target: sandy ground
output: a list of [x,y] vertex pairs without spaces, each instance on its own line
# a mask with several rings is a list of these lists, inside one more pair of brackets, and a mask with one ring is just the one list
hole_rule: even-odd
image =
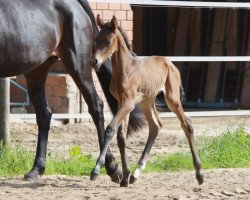
[[[195,199],[250,199],[250,169],[217,169],[215,170],[204,171],[205,181],[202,186],[198,186],[193,172],[167,173],[162,173],[142,174],[138,182],[126,188],[119,188],[119,186],[111,182],[108,176],[102,176],[92,183],[87,176],[79,177],[57,176],[44,176],[36,183],[24,182],[21,177],[0,177],[0,200],[5,199],[11,199],[15,200],[19,199],[70,199],[74,200],[83,199],[108,199],[112,200],[119,199],[170,199],[174,200]],[[92,122],[85,122],[81,124],[69,124],[65,126],[58,123],[54,122],[50,131],[49,144],[48,149],[51,154],[59,152],[67,155],[70,146],[79,145],[83,153],[90,154],[97,157],[99,150],[96,132]],[[159,135],[152,150],[151,155],[171,153],[181,150],[188,150],[187,142],[181,129],[179,123],[176,119],[164,119],[164,126]],[[192,118],[196,137],[204,135],[213,136],[220,134],[229,127],[236,127],[240,124],[244,124],[246,129],[250,132],[250,118],[216,118]],[[11,127],[12,133],[12,141],[24,144],[34,150],[36,145],[37,137],[36,125],[28,123],[12,123]],[[134,162],[138,160],[147,138],[147,130],[146,128],[127,139],[129,160]],[[119,154],[115,140],[111,144],[112,151],[119,161]]]

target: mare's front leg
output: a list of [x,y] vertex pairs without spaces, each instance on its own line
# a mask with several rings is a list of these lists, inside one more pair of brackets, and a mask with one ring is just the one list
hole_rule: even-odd
[[45,88],[45,84],[48,73],[49,68],[55,63],[47,61],[45,63],[31,72],[25,74],[29,96],[33,104],[35,109],[38,128],[38,140],[35,161],[32,170],[24,176],[24,180],[37,180],[38,176],[43,174],[45,170],[46,155],[47,149],[48,134],[50,127],[51,116],[52,114],[46,99]]
[[98,159],[97,160],[96,165],[92,171],[91,174],[91,180],[95,180],[100,173],[100,170],[104,163],[105,157],[110,143],[113,137],[117,132],[118,128],[126,117],[134,108],[135,107],[134,102],[133,102],[129,100],[125,100],[121,105],[117,113],[114,118],[111,122],[107,127],[105,131],[105,141],[104,146],[102,150]]
[[[88,111],[92,117],[93,120],[97,129],[99,143],[100,151],[103,149],[104,141],[104,126],[103,105],[103,101],[98,95],[94,86],[92,75],[92,69],[86,61],[88,61],[88,58],[82,57],[75,55],[65,52],[66,56],[62,59],[65,65],[67,70],[71,76],[81,92],[88,106]],[[115,160],[109,148],[107,150],[107,154],[105,158],[105,166],[107,173],[111,178],[112,182],[119,182],[121,176],[121,172],[119,171],[118,164],[114,163]],[[75,62],[79,60],[82,62]],[[82,63],[86,63],[83,66]]]

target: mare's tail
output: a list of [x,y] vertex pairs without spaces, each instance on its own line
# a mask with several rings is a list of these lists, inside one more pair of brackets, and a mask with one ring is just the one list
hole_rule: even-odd
[[[112,72],[112,68],[110,60],[106,60],[108,61],[104,62],[97,73],[98,78],[104,93],[110,108],[113,114],[116,114],[117,110],[117,102],[114,97],[113,97],[109,91],[109,87],[111,79]],[[138,105],[137,105],[134,110],[130,113],[130,117],[128,127],[128,134],[129,134],[142,128],[145,123],[145,118]],[[99,31],[96,25],[96,23],[95,18],[91,9],[87,1],[85,0],[78,0],[80,4],[81,4],[88,15],[89,16],[92,23],[94,34],[94,38],[96,37]]]

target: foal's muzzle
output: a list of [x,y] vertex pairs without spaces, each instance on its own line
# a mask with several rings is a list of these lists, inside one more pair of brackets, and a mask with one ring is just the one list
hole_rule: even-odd
[[91,59],[90,64],[91,65],[93,69],[97,71],[99,69],[100,65],[98,62],[98,60],[94,58],[95,59]]

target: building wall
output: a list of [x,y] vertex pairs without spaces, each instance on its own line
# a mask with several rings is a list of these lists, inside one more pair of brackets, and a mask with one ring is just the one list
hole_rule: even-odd
[[[139,55],[186,56],[245,56],[249,55],[250,39],[249,29],[250,19],[250,15],[248,11],[243,9],[207,9],[185,8],[173,8],[143,7],[133,7],[134,21],[134,51]],[[181,73],[183,86],[185,90],[187,102],[184,102],[185,105],[196,105],[201,102],[205,106],[212,108],[215,104],[223,108],[250,108],[250,97],[245,91],[249,90],[249,68],[248,63],[238,62],[175,62],[174,64],[178,67]]]
[[[46,93],[48,102],[54,114],[55,113],[71,113],[88,112],[88,108],[83,98],[80,98],[80,93],[72,79],[66,72],[61,61],[58,61],[52,68],[46,82]],[[98,13],[104,21],[110,21],[114,14],[118,20],[120,25],[124,31],[127,35],[130,43],[132,44],[133,40],[133,12],[129,4],[96,3],[89,3],[96,17]],[[94,71],[92,72],[95,87],[99,96],[103,99],[104,103],[104,112],[110,112],[107,102],[97,77]],[[25,97],[24,93],[17,89],[15,86],[11,85],[11,91],[10,89],[11,98],[11,102],[20,102],[25,103]],[[34,112],[33,105],[29,106],[11,106],[12,112]],[[24,76],[19,76],[14,80],[26,88],[26,82]],[[82,109],[80,109],[80,99],[82,99]]]

